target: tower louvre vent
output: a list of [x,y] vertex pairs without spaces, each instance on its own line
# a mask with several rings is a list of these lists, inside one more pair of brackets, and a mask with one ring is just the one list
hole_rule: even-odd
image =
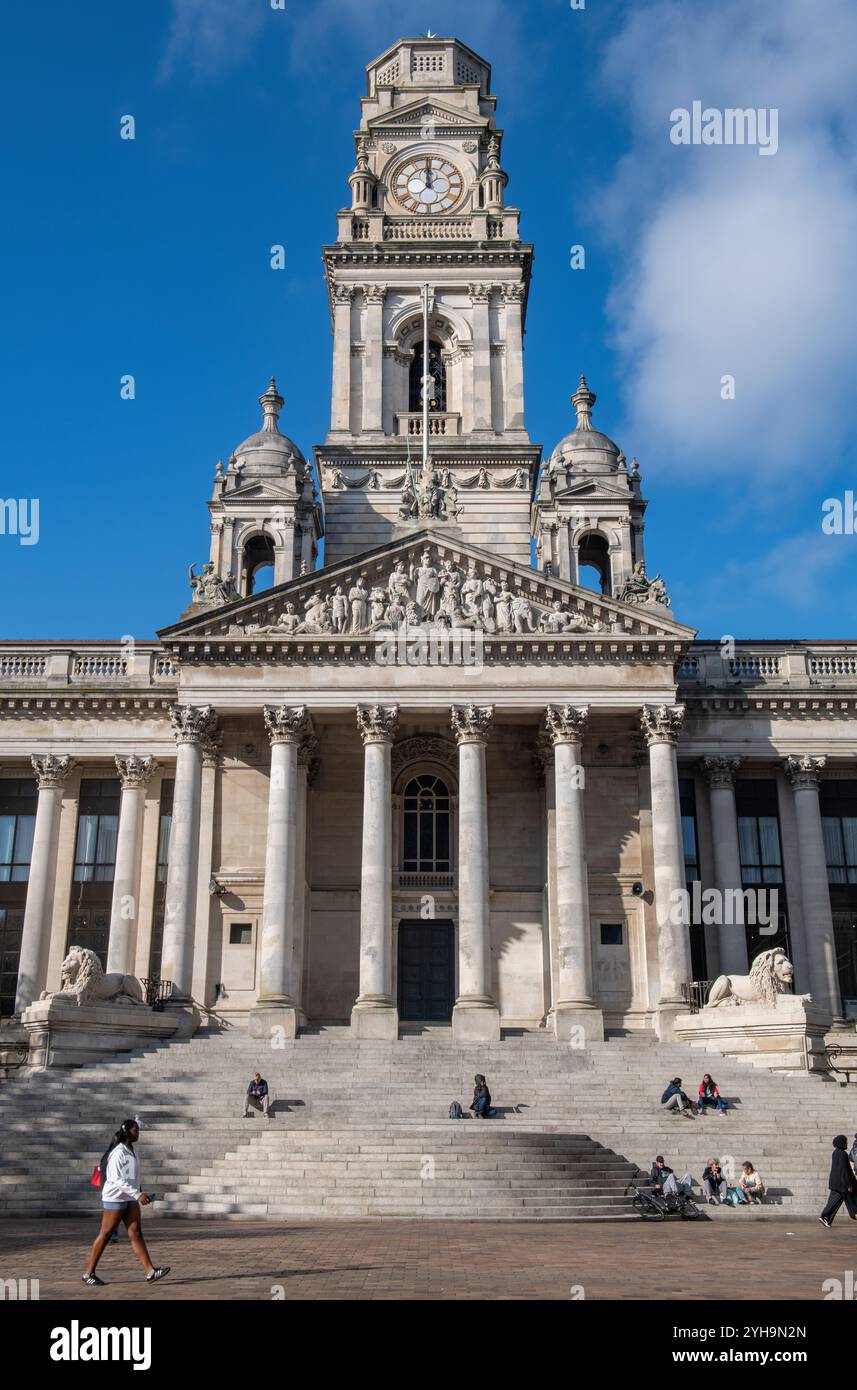
[[446,69],[446,54],[429,51],[423,52],[415,51],[412,56],[411,74],[430,73],[443,73]]

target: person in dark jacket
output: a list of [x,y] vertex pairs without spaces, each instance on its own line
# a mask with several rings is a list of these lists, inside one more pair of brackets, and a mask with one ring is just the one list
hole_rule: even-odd
[[251,1080],[246,1089],[243,1118],[249,1117],[251,1104],[254,1108],[261,1110],[265,1118],[270,1119],[269,1106],[270,1099],[268,1083],[257,1070]]
[[703,1171],[702,1180],[703,1192],[709,1204],[725,1203],[727,1199],[728,1184],[719,1161],[711,1157]]
[[829,1183],[829,1199],[819,1219],[829,1229],[837,1213],[844,1202],[851,1220],[857,1220],[857,1199],[855,1199],[855,1176],[847,1151],[848,1143],[846,1135],[837,1135],[833,1141],[833,1150]]
[[680,1077],[673,1078],[661,1097],[661,1104],[663,1108],[671,1111],[676,1114],[682,1114],[692,1118],[693,1111],[690,1099],[682,1090],[682,1081]]
[[475,1078],[474,1096],[470,1108],[474,1113],[475,1118],[488,1118],[495,1113],[491,1107],[491,1096],[484,1075],[478,1073]]
[[650,1169],[650,1180],[658,1192],[668,1196],[676,1196],[680,1190],[688,1197],[693,1197],[693,1179],[689,1173],[685,1173],[682,1179],[678,1180],[673,1170],[666,1163],[663,1155],[657,1155]]

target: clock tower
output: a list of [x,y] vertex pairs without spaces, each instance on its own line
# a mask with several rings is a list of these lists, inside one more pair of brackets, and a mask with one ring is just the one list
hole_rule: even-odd
[[428,523],[521,564],[530,564],[531,506],[541,450],[530,442],[524,417],[523,338],[534,248],[519,237],[519,212],[504,201],[508,178],[501,164],[502,131],[496,124],[490,65],[455,38],[429,36],[398,41],[369,65],[350,178],[351,205],[338,213],[337,241],[323,250],[333,334],[333,379],[330,432],[315,452],[326,512],[326,565],[373,548]]

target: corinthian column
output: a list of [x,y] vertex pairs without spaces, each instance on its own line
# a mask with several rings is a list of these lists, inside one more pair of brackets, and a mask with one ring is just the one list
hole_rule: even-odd
[[165,900],[165,914],[161,972],[162,979],[172,981],[171,1000],[181,1003],[191,999],[195,926],[203,746],[216,730],[216,715],[211,707],[173,706],[170,717],[177,746],[173,809]]
[[23,926],[16,991],[15,1014],[19,1014],[38,998],[46,983],[51,914],[53,903],[57,850],[63,786],[74,765],[71,757],[49,754],[32,756],[31,761],[35,772],[39,790]]
[[358,706],[357,721],[364,746],[364,786],[361,889],[359,995],[352,1009],[351,1028],[355,1037],[395,1041],[398,1036],[398,1012],[392,996],[392,814],[391,749],[398,722],[398,707]]
[[[742,880],[734,783],[735,774],[742,761],[739,757],[709,756],[701,759],[701,768],[708,785],[714,857],[715,886],[721,894],[721,902],[725,904],[725,894],[736,890],[742,896],[733,900],[743,905]],[[745,974],[748,967],[746,932],[742,905],[739,922],[726,922],[733,915],[723,910],[718,928],[719,974]]]
[[582,744],[589,710],[566,705],[562,707],[548,706],[545,716],[545,724],[554,749],[558,974],[558,997],[554,1004],[553,1021],[557,1038],[604,1041],[603,1015],[593,999],[592,955],[589,910],[588,878],[585,847],[584,780],[582,761]]
[[383,383],[383,308],[386,291],[383,286],[369,285],[364,292],[366,311],[364,337],[366,352],[364,360],[363,387],[363,407],[362,424],[364,433],[381,433],[383,426],[382,405]]
[[659,976],[660,980],[658,1030],[660,1037],[671,1036],[674,1016],[685,1007],[681,985],[690,981],[691,970],[683,847],[676,753],[676,747],[684,716],[684,706],[644,706],[641,712],[642,729],[649,751],[651,794],[651,813]]
[[139,874],[142,822],[146,788],[157,765],[154,757],[115,756],[115,763],[122,787],[118,826],[109,940],[106,970],[124,974],[133,973],[139,905]]
[[305,706],[282,706],[265,706],[264,718],[271,746],[271,765],[260,964],[260,988],[257,1001],[250,1014],[249,1029],[252,1036],[270,1036],[274,1027],[283,1029],[286,1037],[296,1037],[299,1024],[293,976],[295,923],[294,916],[294,888],[296,873],[297,834],[297,765],[299,744],[309,729]]
[[813,1004],[835,1017],[841,1015],[841,1001],[827,867],[818,793],[820,770],[825,766],[826,758],[805,756],[785,758],[783,765],[793,790],[798,836],[798,849],[802,911]]
[[459,750],[459,824],[458,837],[459,971],[458,994],[453,1012],[453,1036],[461,1041],[494,1041],[500,1039],[500,1015],[492,990],[487,807],[486,746],[493,719],[493,706],[452,706],[451,719]]

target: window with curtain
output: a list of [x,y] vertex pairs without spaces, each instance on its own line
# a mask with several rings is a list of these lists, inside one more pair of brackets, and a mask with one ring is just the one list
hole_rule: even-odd
[[789,955],[791,951],[781,846],[777,784],[773,779],[738,778],[735,784],[735,791],[742,884],[744,888],[777,889],[777,932],[763,934],[758,924],[746,923],[748,955],[751,964],[760,951],[780,947]]
[[102,780],[88,779],[81,782],[74,874],[75,882],[112,882],[114,873],[119,810],[119,780]]
[[[692,883],[700,879],[694,780],[690,778],[679,778],[681,822],[685,871],[685,881],[688,892],[692,894]],[[694,980],[704,980],[708,978],[704,925],[691,922],[689,928],[691,955],[691,972]]]
[[37,788],[34,780],[10,781],[0,783],[0,882],[28,882],[32,851],[37,801]]
[[403,843],[402,870],[406,872],[449,872],[451,867],[450,852],[450,799],[448,787],[434,774],[421,774],[407,784],[404,795]]

